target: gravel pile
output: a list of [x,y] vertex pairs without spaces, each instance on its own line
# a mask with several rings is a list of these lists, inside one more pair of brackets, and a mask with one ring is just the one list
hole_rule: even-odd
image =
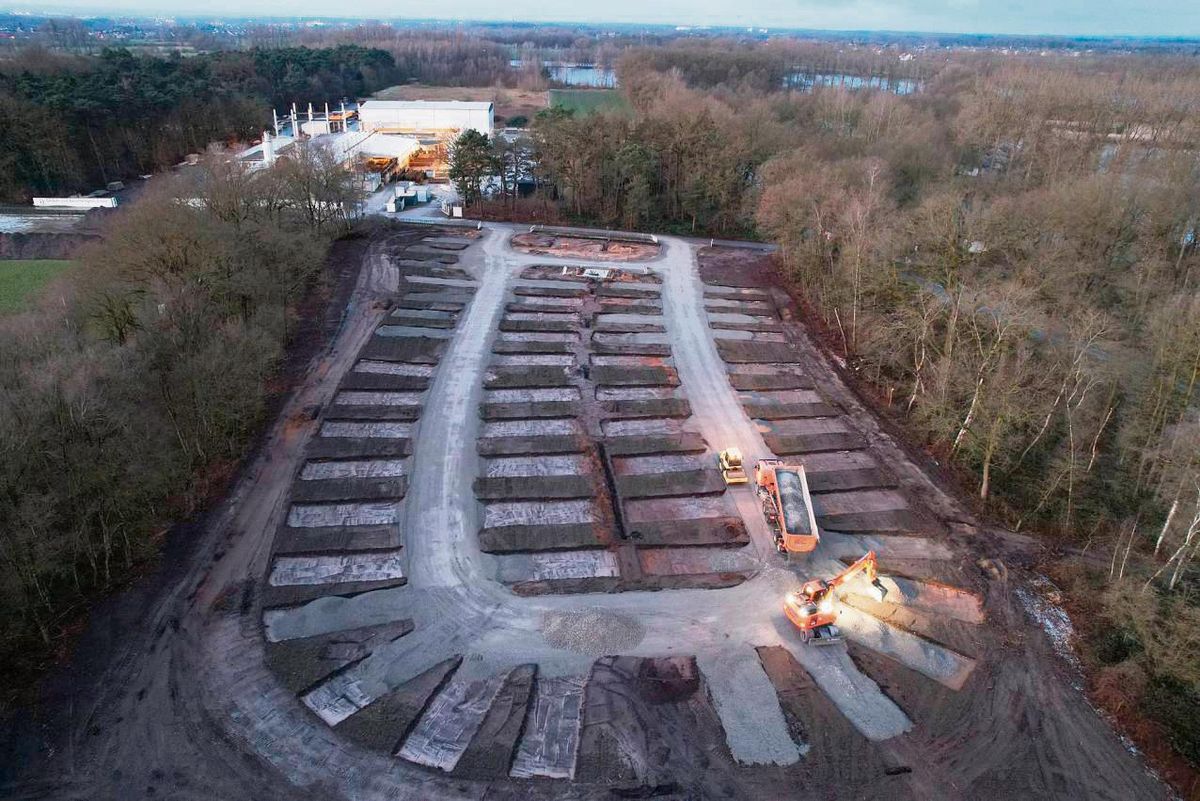
[[636,619],[598,609],[583,609],[567,613],[548,613],[542,616],[541,630],[546,641],[556,647],[580,653],[599,655],[614,655],[629,651],[641,642],[645,634],[643,626]]

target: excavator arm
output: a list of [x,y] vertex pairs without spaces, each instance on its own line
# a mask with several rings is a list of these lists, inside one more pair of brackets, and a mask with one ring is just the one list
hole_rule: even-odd
[[878,577],[877,559],[874,551],[869,551],[834,577],[825,581],[826,593],[831,592],[844,583],[862,571],[871,583],[879,592],[881,602],[886,595],[888,591]]

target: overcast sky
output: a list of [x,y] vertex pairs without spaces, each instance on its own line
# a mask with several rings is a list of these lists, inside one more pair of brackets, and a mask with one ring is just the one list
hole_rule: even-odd
[[67,7],[80,13],[148,13],[194,16],[198,15],[349,16],[386,19],[420,8],[426,16],[484,20],[659,23],[675,25],[726,25],[831,29],[1038,34],[1200,36],[1200,0],[649,0],[609,0],[585,3],[578,0],[455,0],[451,3],[418,5],[390,0],[363,0],[342,4],[325,0],[76,0],[61,3],[27,2],[12,10],[33,11]]

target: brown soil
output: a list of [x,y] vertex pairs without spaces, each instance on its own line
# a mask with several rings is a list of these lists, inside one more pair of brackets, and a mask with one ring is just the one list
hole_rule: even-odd
[[659,255],[660,249],[658,245],[647,243],[611,240],[591,239],[530,233],[513,235],[509,243],[517,250],[531,254],[548,255],[566,258],[577,258],[595,261],[613,261],[618,262],[647,260]]

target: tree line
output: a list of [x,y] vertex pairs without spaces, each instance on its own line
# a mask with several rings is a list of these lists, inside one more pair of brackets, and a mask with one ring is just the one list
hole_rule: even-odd
[[178,162],[189,152],[202,152],[210,142],[255,138],[271,121],[269,106],[284,107],[293,102],[335,102],[343,97],[356,98],[399,81],[402,74],[390,53],[353,45],[319,49],[296,47],[213,53],[190,58],[135,56],[127,50],[110,49],[97,56],[65,57],[34,53],[0,69],[0,199],[19,202],[36,193],[55,194],[94,190],[112,181],[155,172]]
[[254,172],[216,155],[194,169],[191,181],[163,179],[139,202],[119,211],[108,223],[104,239],[82,256],[82,263],[37,311],[0,318],[0,601],[0,661],[19,673],[36,667],[93,594],[126,581],[137,564],[157,552],[164,528],[193,512],[235,467],[261,424],[266,400],[290,334],[296,329],[297,304],[313,290],[330,240],[344,234],[360,189],[352,175],[315,148],[295,151],[272,168]]

